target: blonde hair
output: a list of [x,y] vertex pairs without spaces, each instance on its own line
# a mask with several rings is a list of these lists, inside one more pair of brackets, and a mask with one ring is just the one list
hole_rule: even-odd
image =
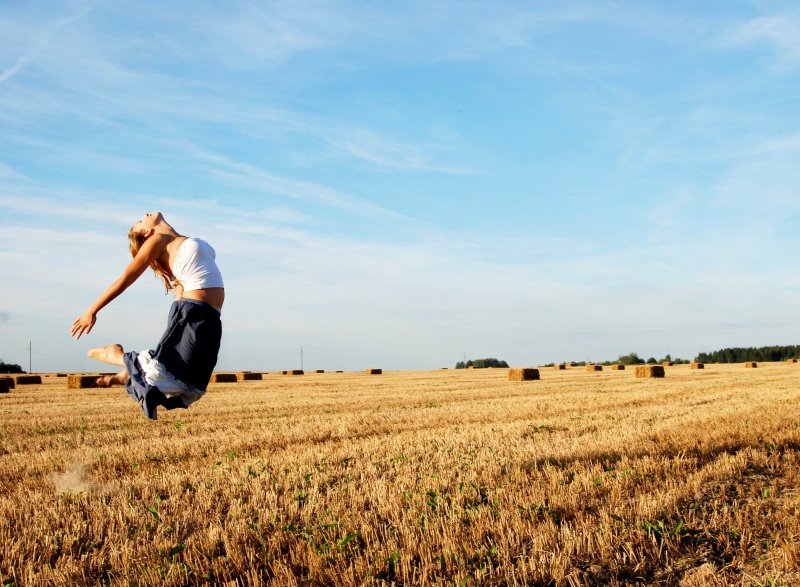
[[[164,267],[155,259],[150,265],[156,276],[162,280],[165,286],[167,294],[170,290],[174,290],[178,282],[169,269]],[[135,232],[133,226],[128,233],[129,247],[132,257],[135,257],[146,240],[140,233]]]

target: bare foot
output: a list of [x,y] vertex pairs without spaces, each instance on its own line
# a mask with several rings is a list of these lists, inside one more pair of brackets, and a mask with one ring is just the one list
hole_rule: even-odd
[[116,374],[112,375],[108,375],[99,377],[96,381],[96,385],[99,387],[110,387],[114,385],[125,385],[127,381],[129,375],[126,369],[124,369]]
[[124,366],[123,357],[123,347],[118,344],[114,344],[105,347],[101,347],[89,350],[88,352],[88,356],[96,360],[120,366]]

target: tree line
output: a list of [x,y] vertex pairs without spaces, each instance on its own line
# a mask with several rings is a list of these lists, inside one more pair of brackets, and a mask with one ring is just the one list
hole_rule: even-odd
[[4,362],[4,361],[0,359],[0,373],[23,373],[21,366],[16,364],[8,364]]
[[508,368],[509,366],[507,362],[503,360],[499,360],[495,358],[484,358],[486,359],[469,360],[465,362],[461,361],[456,364],[456,369],[463,369],[471,367],[478,369],[483,368],[495,367],[500,368]]
[[800,358],[800,345],[778,346],[752,347],[743,348],[743,347],[726,348],[706,353],[702,352],[697,355],[697,361],[707,363],[737,363],[754,361],[757,362],[771,362],[784,361],[788,359]]

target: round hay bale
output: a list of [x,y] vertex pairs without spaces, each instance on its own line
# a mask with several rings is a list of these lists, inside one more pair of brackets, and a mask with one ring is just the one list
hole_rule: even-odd
[[313,372],[319,374],[325,373],[325,371],[321,369],[318,369]]
[[292,376],[303,375],[304,375],[304,370],[292,370],[287,372],[287,374]]
[[798,361],[798,359],[794,358],[792,359],[788,359],[787,362],[790,363],[796,364]]
[[625,365],[623,364],[616,364],[611,366],[611,370],[625,370]]
[[5,381],[7,388],[10,390],[15,388],[15,383],[13,377],[8,376],[2,377],[4,376],[0,376],[0,380],[1,380]]
[[540,379],[539,370],[535,368],[511,368],[508,373],[508,381],[519,381],[538,380]]
[[690,368],[693,369],[704,369],[704,363],[698,362],[693,362],[690,364]]
[[636,366],[635,371],[635,378],[663,378],[665,374],[663,365],[645,365],[641,366]]
[[674,365],[675,364],[671,361],[665,361],[661,364],[666,367],[670,367]]
[[757,363],[755,362],[745,362],[744,364],[745,368],[757,368]]
[[364,372],[367,374],[374,375],[378,375],[382,374],[382,369],[378,368],[369,368]]
[[14,376],[15,385],[23,385],[42,384],[42,379],[40,375],[18,375]]
[[603,371],[603,369],[602,365],[598,365],[588,364],[586,366],[586,371],[593,372],[599,371]]
[[566,369],[566,365],[564,364],[555,364],[554,367],[555,370],[564,370]]
[[5,378],[0,378],[0,393],[8,393],[11,391],[10,390],[7,383]]

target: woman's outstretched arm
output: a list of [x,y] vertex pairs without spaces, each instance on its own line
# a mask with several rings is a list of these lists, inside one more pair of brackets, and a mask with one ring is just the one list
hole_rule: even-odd
[[71,335],[79,339],[81,335],[90,333],[96,321],[96,315],[100,310],[117,297],[139,278],[152,262],[160,257],[170,239],[165,235],[156,233],[144,242],[137,254],[125,270],[122,276],[112,283],[90,307],[83,315],[74,321],[71,331]]

